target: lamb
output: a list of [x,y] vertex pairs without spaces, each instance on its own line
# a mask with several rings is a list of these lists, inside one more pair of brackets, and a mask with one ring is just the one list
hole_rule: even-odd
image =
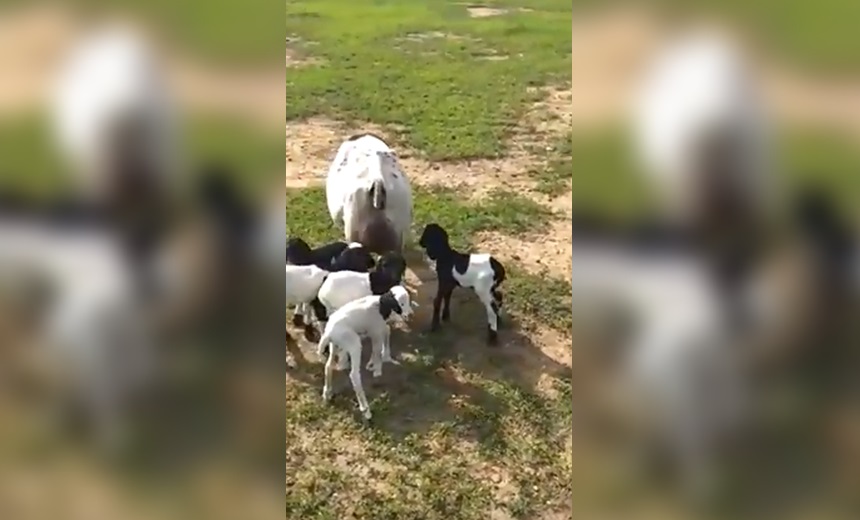
[[726,439],[726,435],[739,432],[747,417],[750,395],[744,368],[742,337],[734,327],[704,265],[695,257],[680,251],[651,246],[644,250],[637,244],[622,244],[590,239],[580,241],[574,236],[572,273],[573,307],[575,318],[597,323],[602,312],[620,311],[633,316],[637,326],[623,347],[620,368],[635,410],[646,420],[645,427],[673,450],[684,481],[697,496],[708,492],[718,443]]
[[[358,243],[332,242],[312,250],[305,241],[297,237],[292,237],[287,241],[286,252],[286,259],[288,263],[295,265],[315,265],[320,268],[332,272],[345,271],[366,272],[375,267],[375,261],[365,247]],[[296,307],[293,319],[294,326],[305,326],[304,315],[307,310],[306,306],[301,305]]]
[[[322,285],[329,275],[329,272],[314,265],[301,266],[285,265],[286,301],[287,305],[299,304],[297,305],[305,304],[315,301]],[[310,342],[314,338],[315,332],[313,326],[310,323],[304,324],[304,335]],[[289,332],[287,332],[287,339],[291,338]]]
[[341,360],[345,360],[344,355],[349,356],[350,368],[350,377],[362,414],[368,421],[372,415],[362,386],[360,370],[362,347],[361,336],[369,336],[374,348],[368,368],[374,371],[375,378],[381,375],[381,360],[379,356],[387,347],[390,331],[387,320],[391,318],[406,320],[411,313],[411,306],[408,301],[408,294],[402,287],[396,286],[381,295],[366,296],[348,303],[333,313],[325,327],[317,348],[318,355],[323,356],[328,347],[328,356],[325,366],[325,379],[322,397],[328,402],[332,396],[332,388],[331,383],[334,366],[334,358],[338,353],[342,353]]
[[[373,258],[361,244],[356,242],[349,243],[337,241],[312,249],[302,238],[292,237],[287,240],[286,253],[286,262],[296,265],[316,265],[323,269],[335,271],[344,270],[351,270],[361,272],[366,272],[376,266]],[[348,250],[353,250],[347,256],[343,256]]]
[[343,225],[345,240],[362,243],[372,252],[382,254],[392,251],[402,252],[408,239],[413,217],[413,205],[410,185],[407,177],[398,163],[396,154],[384,141],[370,134],[355,135],[342,143],[328,171],[326,188],[327,204],[334,224]]
[[383,294],[401,282],[406,268],[405,260],[399,254],[390,253],[381,257],[374,271],[367,273],[361,273],[350,271],[343,271],[330,274],[325,280],[319,290],[316,301],[311,304],[314,308],[316,316],[319,321],[326,321],[327,315],[354,300],[366,296]]
[[444,321],[450,320],[450,300],[453,290],[458,286],[472,288],[485,306],[488,323],[488,344],[494,345],[498,342],[497,335],[503,298],[498,286],[506,279],[505,269],[501,263],[489,254],[463,254],[451,248],[447,231],[437,224],[431,223],[425,227],[418,243],[426,252],[428,257],[435,262],[435,268],[438,278],[438,288],[435,296],[431,331],[438,330],[440,307],[444,300],[444,309],[441,316]]
[[132,273],[120,249],[110,236],[94,228],[88,223],[61,221],[26,219],[10,219],[5,215],[0,224],[0,278],[16,279],[29,273],[48,283],[55,295],[48,305],[43,338],[51,361],[56,363],[62,384],[68,385],[68,396],[80,402],[89,414],[102,447],[113,451],[122,440],[123,411],[130,399],[150,382],[156,368],[154,346],[143,305],[136,291]]

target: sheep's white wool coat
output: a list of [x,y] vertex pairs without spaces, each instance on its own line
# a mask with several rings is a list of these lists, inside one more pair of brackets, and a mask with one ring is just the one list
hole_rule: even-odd
[[413,208],[411,189],[408,178],[400,166],[395,153],[385,142],[371,135],[366,135],[356,139],[342,143],[328,171],[326,187],[328,207],[333,221],[344,226],[345,239],[351,242],[350,230],[359,228],[354,220],[361,217],[356,210],[358,204],[371,204],[368,193],[374,181],[381,180],[387,192],[385,213],[405,243],[412,224]]
[[149,158],[158,162],[155,170],[168,180],[176,168],[177,122],[173,101],[146,45],[135,33],[120,27],[106,29],[91,35],[74,48],[59,71],[53,86],[52,113],[55,135],[60,150],[70,162],[77,181],[86,193],[98,193],[105,183],[105,177],[113,172],[107,171],[108,137],[119,122],[131,121],[139,131],[140,145],[144,147]]
[[691,35],[667,47],[650,66],[632,100],[633,132],[634,142],[645,173],[670,212],[684,218],[696,203],[694,197],[695,185],[701,172],[700,146],[704,136],[714,134],[728,136],[733,157],[738,157],[738,166],[730,174],[736,176],[732,181],[752,195],[757,204],[766,203],[771,180],[769,174],[769,137],[764,107],[740,58],[728,41],[715,34],[703,33]]

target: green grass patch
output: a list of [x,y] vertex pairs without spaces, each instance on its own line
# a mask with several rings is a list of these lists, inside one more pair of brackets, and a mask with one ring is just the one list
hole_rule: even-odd
[[282,66],[284,57],[284,28],[280,25],[283,12],[282,4],[260,0],[237,2],[230,0],[186,0],[179,2],[167,0],[152,0],[145,2],[130,0],[76,0],[76,6],[97,13],[119,11],[141,17],[160,31],[162,36],[199,56],[216,63],[246,66]]
[[[188,121],[185,134],[190,171],[195,172],[204,163],[216,162],[225,165],[233,172],[240,188],[251,194],[260,195],[271,189],[271,181],[283,172],[283,140],[279,138],[228,118],[209,116],[197,116]],[[57,195],[70,186],[70,179],[52,143],[50,128],[42,114],[34,114],[0,122],[0,186],[21,191],[35,197],[47,197]]]
[[[504,140],[533,99],[526,87],[570,83],[570,4],[561,0],[543,3],[529,12],[514,12],[491,18],[470,18],[464,4],[452,1],[420,0],[409,2],[387,0],[358,4],[337,0],[293,1],[287,4],[287,33],[297,40],[289,45],[298,52],[323,59],[321,64],[287,69],[287,118],[296,119],[320,114],[351,122],[370,121],[398,129],[400,143],[422,151],[432,160],[502,156]],[[489,60],[487,56],[506,56],[504,60]]]
[[[615,128],[576,137],[573,143],[573,182],[572,186],[573,204],[574,208],[588,208],[612,219],[629,220],[650,212],[653,208],[654,201],[643,179],[637,172],[635,164],[629,153],[630,146],[623,132]],[[785,188],[785,194],[789,195],[800,187],[810,185],[818,186],[833,196],[837,204],[850,215],[860,218],[860,178],[857,174],[860,169],[860,152],[849,138],[828,132],[796,129],[789,129],[777,137],[777,179]]]
[[783,56],[817,72],[838,72],[856,74],[860,73],[860,47],[857,43],[855,20],[860,19],[860,3],[841,0],[826,0],[818,2],[766,0],[745,1],[741,0],[700,0],[682,3],[677,0],[663,0],[664,4],[676,10],[708,9],[728,16]]
[[[551,211],[525,197],[510,192],[498,191],[491,193],[487,198],[473,203],[465,202],[460,198],[462,192],[442,187],[415,187],[413,191],[414,219],[414,234],[420,234],[425,224],[433,222],[438,223],[448,231],[454,248],[468,248],[474,235],[479,232],[491,230],[514,235],[520,235],[541,230],[555,216]],[[286,203],[287,235],[301,236],[312,243],[336,240],[342,238],[342,230],[334,225],[328,213],[324,186],[304,189],[288,189]]]
[[573,140],[572,133],[559,138],[551,146],[549,162],[542,168],[535,168],[529,173],[537,182],[536,190],[541,193],[556,196],[571,190],[573,170]]
[[599,132],[577,135],[572,142],[572,204],[574,208],[599,212],[608,218],[625,220],[641,214],[649,209],[650,200],[644,181],[635,173],[634,164],[629,152],[630,146],[625,134],[616,127]]
[[[651,5],[674,18],[699,14],[718,15],[744,30],[758,42],[763,44],[778,56],[814,72],[857,76],[860,72],[860,47],[857,43],[855,20],[860,19],[860,3],[843,0],[824,0],[817,2],[798,0],[652,0]],[[574,16],[578,16],[584,11],[599,9],[610,5],[628,3],[622,0],[580,0],[574,3]]]
[[[483,519],[495,508],[521,519],[565,506],[569,492],[561,454],[570,431],[570,381],[557,380],[557,395],[547,398],[508,382],[475,372],[455,370],[446,361],[430,364],[404,362],[393,376],[367,393],[375,416],[373,426],[362,426],[355,418],[355,399],[351,388],[347,383],[329,405],[323,404],[319,395],[321,368],[314,370],[310,387],[297,383],[287,384],[287,518],[436,518]],[[506,492],[499,493],[496,486],[505,486]]]

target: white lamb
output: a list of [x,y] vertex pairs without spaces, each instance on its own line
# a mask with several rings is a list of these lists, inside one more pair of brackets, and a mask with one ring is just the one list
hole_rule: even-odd
[[326,188],[327,202],[331,217],[335,224],[343,226],[345,239],[350,242],[360,242],[372,252],[380,254],[391,251],[402,252],[409,237],[413,216],[413,205],[410,185],[407,176],[399,166],[395,152],[382,140],[370,134],[352,136],[340,146],[328,172]]
[[648,421],[644,425],[673,448],[684,481],[695,495],[707,493],[718,442],[742,426],[750,396],[746,392],[742,351],[736,343],[740,340],[728,324],[724,308],[704,267],[693,258],[675,254],[640,254],[604,244],[580,244],[574,239],[572,281],[574,316],[584,312],[618,310],[634,316],[636,327],[626,346],[621,368],[636,407]]
[[[351,271],[342,271],[331,273],[321,285],[316,299],[311,304],[318,321],[325,322],[330,314],[351,302],[364,297],[374,295],[378,296],[386,293],[396,287],[401,283],[406,266],[404,258],[397,254],[390,253],[380,258],[374,271],[367,273],[362,273]],[[383,352],[383,360],[387,362],[393,362],[388,349]]]
[[109,237],[96,231],[80,231],[53,228],[37,223],[15,222],[0,222],[0,277],[20,277],[24,273],[31,273],[44,280],[54,289],[56,297],[48,307],[43,337],[48,348],[48,359],[59,368],[62,382],[69,391],[69,395],[83,404],[91,415],[97,435],[107,449],[116,448],[121,439],[123,409],[132,395],[142,389],[154,374],[155,353],[142,303],[135,291],[132,273],[119,248]]
[[332,396],[331,380],[335,364],[335,356],[340,354],[343,362],[348,355],[350,364],[350,377],[361,411],[366,419],[370,419],[372,414],[362,386],[360,370],[362,349],[361,337],[366,336],[370,338],[373,346],[368,369],[373,370],[375,377],[380,377],[382,370],[382,353],[387,347],[390,335],[390,329],[387,322],[390,318],[405,320],[412,313],[407,291],[399,286],[381,295],[367,296],[348,303],[333,313],[326,325],[317,349],[319,355],[323,356],[328,346],[328,356],[325,367],[325,381],[322,396],[327,402]]
[[[309,303],[315,300],[326,277],[329,276],[329,272],[322,269],[314,265],[309,265],[299,266],[288,264],[285,268],[286,305],[301,305]],[[306,339],[311,340],[314,336],[314,328],[310,323],[306,323],[304,331]],[[290,337],[289,332],[286,337]]]

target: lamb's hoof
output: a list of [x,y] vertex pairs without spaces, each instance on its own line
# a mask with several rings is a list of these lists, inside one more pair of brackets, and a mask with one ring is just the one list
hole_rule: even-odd
[[305,325],[303,315],[294,315],[292,319],[292,322],[295,327],[304,327]]
[[320,339],[318,333],[315,328],[311,325],[304,325],[304,338],[310,342],[315,342]]
[[365,422],[369,423],[370,422],[372,418],[372,414],[369,408],[366,410],[362,411],[362,416]]
[[329,389],[324,389],[322,393],[322,398],[324,402],[330,402],[332,397],[332,391]]
[[428,332],[433,333],[437,332],[440,328],[440,327],[439,323],[433,323],[428,330]]
[[490,329],[488,329],[488,333],[487,344],[490,346],[497,346],[498,344],[498,336],[497,331]]
[[449,322],[450,320],[450,313],[443,313],[441,317],[442,321],[445,322]]

